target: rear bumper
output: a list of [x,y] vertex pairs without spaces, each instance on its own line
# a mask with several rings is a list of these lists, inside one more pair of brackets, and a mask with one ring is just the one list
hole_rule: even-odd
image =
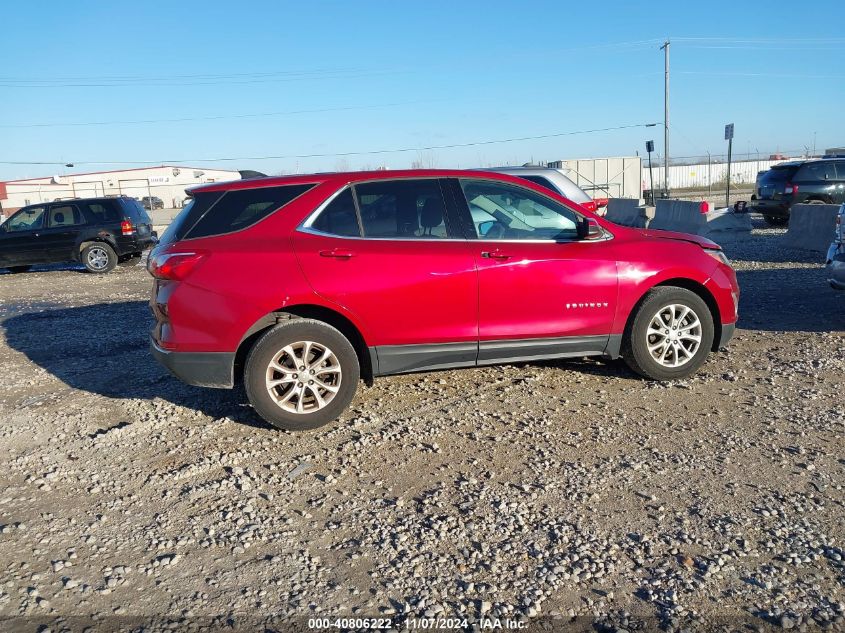
[[189,385],[217,388],[232,388],[234,384],[234,366],[235,354],[226,352],[178,352],[165,350],[157,345],[155,341],[151,336],[150,341],[151,353],[157,361],[169,370],[173,375]]
[[721,334],[720,339],[718,344],[718,348],[726,347],[734,335],[736,327],[736,323],[731,323],[729,324],[722,324],[721,329]]
[[762,200],[759,199],[750,201],[747,208],[749,212],[754,212],[773,217],[780,218],[788,218],[789,214],[790,204],[783,201],[771,200]]
[[120,256],[143,251],[154,246],[158,240],[154,232],[151,235],[143,237],[134,236],[128,237],[119,236],[115,241],[117,254]]

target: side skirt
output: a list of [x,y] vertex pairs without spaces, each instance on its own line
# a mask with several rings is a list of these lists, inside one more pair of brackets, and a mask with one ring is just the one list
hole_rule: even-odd
[[612,340],[619,337],[593,336],[486,341],[466,343],[446,343],[438,344],[378,346],[369,348],[374,375],[378,376],[405,373],[537,360],[601,355],[617,357],[619,342]]

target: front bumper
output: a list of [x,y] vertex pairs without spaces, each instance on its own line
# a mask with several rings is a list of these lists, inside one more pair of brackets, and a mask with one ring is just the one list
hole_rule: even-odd
[[173,375],[189,385],[216,388],[232,388],[234,384],[234,367],[235,353],[221,352],[178,352],[166,350],[158,345],[152,336],[150,342],[151,353],[157,361],[169,370]]

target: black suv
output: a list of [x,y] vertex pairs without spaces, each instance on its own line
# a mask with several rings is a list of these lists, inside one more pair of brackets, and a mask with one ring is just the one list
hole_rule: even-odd
[[752,196],[749,210],[761,213],[769,224],[784,224],[788,221],[790,209],[793,204],[812,203],[840,204],[845,202],[845,159],[817,159],[805,161],[797,161],[781,163],[758,175],[756,185],[756,193]]
[[145,210],[149,210],[164,209],[164,204],[161,198],[154,196],[144,196],[141,200],[141,204]]
[[66,262],[81,262],[90,272],[103,273],[112,270],[118,262],[141,256],[141,252],[157,242],[151,219],[138,201],[128,197],[76,199],[27,206],[19,210],[0,226],[0,266],[15,272],[24,272],[35,264]]

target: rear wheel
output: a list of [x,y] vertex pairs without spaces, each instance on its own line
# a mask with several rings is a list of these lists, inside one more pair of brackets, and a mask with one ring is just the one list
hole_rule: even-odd
[[33,267],[30,265],[23,265],[19,266],[13,266],[6,268],[12,273],[21,273],[29,271]]
[[85,247],[81,254],[81,260],[86,269],[90,272],[95,273],[106,273],[114,269],[118,261],[117,255],[109,245],[101,242],[96,242]]
[[288,430],[305,430],[317,428],[337,418],[348,406],[355,394],[360,375],[359,361],[352,344],[336,329],[320,321],[309,319],[293,319],[269,329],[255,344],[248,354],[244,371],[244,383],[249,401],[262,418],[277,428]]
[[625,334],[623,345],[623,357],[631,369],[644,376],[656,380],[672,380],[687,377],[693,373],[704,363],[712,346],[714,335],[713,320],[708,306],[697,294],[683,288],[666,286],[652,289],[638,308]]

